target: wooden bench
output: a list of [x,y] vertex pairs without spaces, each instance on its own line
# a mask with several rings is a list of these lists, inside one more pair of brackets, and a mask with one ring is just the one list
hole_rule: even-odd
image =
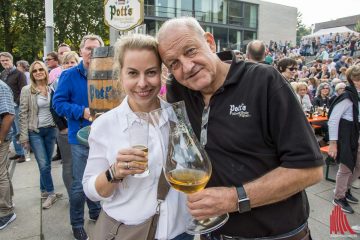
[[[326,159],[325,161],[326,165],[326,168],[325,179],[332,182],[335,182],[335,179],[330,178],[329,175],[329,169],[331,165],[332,165],[330,161]],[[327,155],[327,158],[331,158],[328,156],[329,146],[329,145],[325,146],[320,148],[320,149],[323,154]],[[335,162],[334,162],[335,164],[337,163]],[[334,159],[333,161],[335,161]]]

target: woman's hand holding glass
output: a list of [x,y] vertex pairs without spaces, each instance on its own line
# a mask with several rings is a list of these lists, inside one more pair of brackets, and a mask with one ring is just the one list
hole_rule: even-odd
[[144,172],[147,168],[147,164],[148,158],[147,153],[142,150],[134,148],[125,148],[127,149],[123,149],[119,150],[118,155],[117,153],[116,161],[113,166],[115,171],[115,177],[118,179],[122,179],[129,175],[139,174],[144,173]]

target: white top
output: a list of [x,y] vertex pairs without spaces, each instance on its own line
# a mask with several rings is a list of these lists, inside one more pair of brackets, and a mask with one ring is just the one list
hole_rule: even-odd
[[[128,139],[127,123],[126,114],[132,112],[128,104],[127,96],[120,105],[97,118],[92,125],[89,139],[90,150],[83,178],[83,186],[86,196],[93,201],[103,201],[102,208],[107,214],[118,221],[128,225],[134,225],[139,224],[155,214],[157,203],[157,190],[158,182],[164,161],[161,152],[161,143],[153,125],[149,125],[148,160],[148,165],[150,172],[149,176],[141,178],[137,178],[132,176],[127,176],[118,186],[110,197],[106,198],[101,197],[96,190],[95,185],[96,178],[110,167],[116,160],[117,152],[121,149],[130,147]],[[186,207],[186,195],[171,188],[165,200],[161,205],[160,212],[160,217],[156,234],[156,239],[171,239],[184,232],[186,224],[190,221],[190,216]],[[160,99],[162,108],[168,104]]]
[[40,95],[42,94],[37,94],[38,115],[38,128],[44,127],[55,126],[55,123],[53,119],[52,115],[50,111],[50,94],[49,91],[47,96]]
[[[353,121],[353,110],[352,108],[353,104],[351,100],[346,98],[334,106],[332,112],[328,121],[329,135],[329,140],[338,140],[338,130],[341,117],[342,118],[349,121]],[[359,123],[360,121],[360,113],[359,115]],[[360,101],[359,103],[359,108],[360,106]]]
[[301,105],[304,112],[309,111],[311,110],[312,104],[310,98],[308,94],[306,94],[301,98],[302,97],[298,94],[296,94],[299,102],[300,102]]

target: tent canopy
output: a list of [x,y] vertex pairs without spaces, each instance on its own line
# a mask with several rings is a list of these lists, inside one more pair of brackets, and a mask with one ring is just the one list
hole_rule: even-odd
[[358,35],[360,34],[350,29],[345,26],[340,26],[342,27],[337,27],[331,28],[321,29],[314,33],[309,35],[304,36],[301,38],[307,38],[316,37],[324,35],[329,35],[330,33],[334,34],[339,33],[347,33],[345,32],[356,33],[354,34]]

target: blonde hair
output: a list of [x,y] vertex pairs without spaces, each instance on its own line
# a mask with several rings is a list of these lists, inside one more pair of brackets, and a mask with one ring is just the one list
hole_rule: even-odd
[[158,44],[157,40],[153,37],[149,35],[141,34],[133,34],[129,35],[125,35],[118,39],[114,47],[115,54],[114,55],[114,60],[113,69],[115,78],[117,77],[121,83],[120,75],[124,62],[124,57],[127,50],[138,50],[145,49],[153,52],[158,60],[159,62],[159,66],[160,70],[162,61],[158,52]]
[[353,79],[359,79],[360,81],[360,65],[355,65],[351,66],[348,70],[347,68],[346,74],[346,77],[350,84],[351,83],[353,86]]
[[43,68],[46,76],[45,81],[47,86],[49,82],[49,75],[48,70],[46,66],[42,61],[36,60],[31,64],[29,69],[30,75],[30,79],[31,91],[32,93],[36,93],[36,82],[33,75],[33,70],[35,65],[38,64]]
[[297,93],[298,89],[298,83],[296,82],[291,82],[290,84],[294,91]]
[[306,89],[307,90],[308,90],[308,86],[306,82],[301,81],[297,83],[297,91],[295,92],[298,92],[301,87],[305,87]]
[[78,54],[74,51],[69,51],[71,52],[65,52],[64,54],[62,63],[64,64],[64,63],[69,61],[73,59],[75,59],[76,62],[79,63],[79,58]]

